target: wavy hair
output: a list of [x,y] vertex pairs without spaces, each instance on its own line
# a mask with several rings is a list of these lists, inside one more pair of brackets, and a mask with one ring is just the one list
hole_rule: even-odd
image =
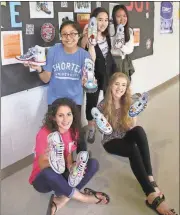
[[[104,100],[104,104],[103,111],[104,115],[113,128],[114,130],[118,130],[127,131],[132,124],[133,123],[132,118],[131,119],[128,115],[128,111],[130,107],[131,103],[131,99],[130,82],[128,78],[125,74],[120,72],[116,72],[111,76],[107,90],[105,96]],[[112,87],[118,78],[125,78],[127,82],[127,88],[124,94],[121,98],[119,102],[120,102],[120,109],[118,114],[120,114],[120,121],[117,121],[117,114],[116,116],[117,111],[115,108],[113,101],[112,91]]]
[[52,132],[57,131],[58,131],[58,126],[55,120],[54,119],[56,115],[59,108],[59,107],[63,106],[67,106],[71,109],[73,117],[73,121],[71,127],[70,126],[71,132],[71,136],[74,141],[77,141],[79,137],[77,137],[77,132],[81,131],[80,130],[81,125],[80,124],[80,114],[77,106],[75,102],[72,100],[68,98],[61,98],[56,100],[55,100],[50,107],[49,107],[47,112],[43,121],[43,126],[41,127],[45,127]]

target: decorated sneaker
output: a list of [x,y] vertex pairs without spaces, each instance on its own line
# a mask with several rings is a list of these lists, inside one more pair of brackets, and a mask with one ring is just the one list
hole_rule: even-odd
[[91,113],[94,119],[95,120],[98,127],[101,132],[107,135],[111,134],[113,131],[112,127],[111,126],[108,122],[107,120],[101,112],[95,107],[93,109],[92,107]]
[[94,17],[92,17],[89,22],[88,27],[88,40],[91,45],[95,46],[97,43],[97,19]]
[[123,46],[121,45],[124,45],[125,41],[124,26],[121,24],[120,23],[117,27],[117,31],[115,36],[114,45],[114,46],[115,49],[119,49]]
[[129,110],[129,115],[130,117],[134,117],[138,115],[146,108],[148,100],[148,93],[144,92],[146,93],[142,93],[142,94],[137,101],[134,102],[131,106]]
[[38,1],[36,5],[36,10],[38,11],[42,10],[44,12],[48,14],[51,14],[51,12],[48,8],[48,4],[49,3],[45,2]]
[[59,132],[53,132],[48,135],[48,143],[50,148],[49,157],[49,163],[51,167],[56,173],[61,174],[65,171],[65,167],[64,152],[64,144],[61,136]]
[[72,169],[70,172],[68,179],[68,182],[69,186],[74,187],[75,187],[79,184],[82,179],[84,175],[86,166],[89,158],[89,153],[86,151],[82,151],[78,153],[76,160],[76,164]]
[[16,56],[16,59],[21,63],[31,63],[35,65],[41,66],[46,65],[46,61],[45,48],[43,47],[41,47],[37,45],[36,46],[28,49],[28,52],[23,55],[19,56]]
[[98,88],[97,84],[95,80],[94,73],[94,63],[91,59],[87,58],[85,60],[84,72],[83,70],[84,75],[87,79],[83,87],[84,87],[85,91],[88,93],[92,93],[96,92]]

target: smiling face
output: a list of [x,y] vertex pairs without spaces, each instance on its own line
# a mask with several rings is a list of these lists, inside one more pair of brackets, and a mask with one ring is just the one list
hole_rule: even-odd
[[98,31],[102,33],[103,32],[105,31],[108,26],[108,14],[104,12],[100,12],[97,16],[96,19],[97,17],[97,25]]
[[67,106],[60,106],[57,111],[56,115],[55,116],[55,120],[59,128],[60,133],[65,133],[63,132],[69,131],[67,130],[71,127],[73,120],[73,115],[71,109]]
[[126,25],[127,21],[127,16],[126,12],[122,9],[119,9],[116,13],[115,17],[116,15],[116,21],[118,25],[121,24],[124,26]]
[[61,33],[62,42],[65,47],[68,48],[76,48],[78,43],[79,37],[78,31],[71,25],[67,25],[63,27],[60,33]]
[[111,91],[113,99],[118,100],[116,99],[120,99],[125,93],[127,88],[127,80],[123,77],[119,77],[119,79],[118,77],[112,85],[112,87]]

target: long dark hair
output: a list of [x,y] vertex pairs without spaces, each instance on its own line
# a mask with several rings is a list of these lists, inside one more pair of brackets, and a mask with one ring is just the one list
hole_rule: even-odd
[[121,9],[125,11],[124,12],[126,13],[127,18],[127,22],[125,26],[124,27],[125,38],[125,42],[128,42],[130,40],[129,25],[129,16],[128,11],[126,7],[127,6],[121,5],[118,5],[114,6],[112,13],[112,17],[114,25],[115,31],[115,35],[117,30],[117,24],[118,26],[116,19],[116,15],[117,11]]
[[109,27],[109,14],[106,9],[101,7],[96,7],[98,8],[95,8],[92,12],[90,16],[90,18],[95,17],[99,16],[98,15],[98,14],[103,12],[107,14],[108,16],[108,25],[104,32],[102,32],[102,35],[105,36],[109,36],[109,29],[108,31]]
[[55,117],[60,106],[67,106],[71,109],[73,117],[73,121],[71,127],[70,126],[71,131],[71,135],[73,140],[76,141],[79,139],[79,134],[77,138],[77,132],[81,131],[80,130],[81,125],[80,124],[80,114],[77,106],[75,102],[72,100],[68,98],[61,98],[56,100],[55,100],[49,108],[48,106],[48,110],[43,121],[43,126],[41,127],[45,127],[52,132],[57,131],[58,131],[58,126],[54,118]]

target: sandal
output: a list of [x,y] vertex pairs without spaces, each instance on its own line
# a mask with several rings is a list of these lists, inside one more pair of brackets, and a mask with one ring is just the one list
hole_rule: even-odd
[[110,201],[110,199],[108,195],[102,192],[98,192],[93,190],[89,188],[85,188],[84,191],[85,194],[90,195],[94,195],[99,201],[95,203],[98,204],[100,203],[104,200],[99,198],[98,198],[97,194],[99,194],[105,197],[106,197],[106,201],[108,201],[104,204],[108,204]]
[[[165,198],[163,194],[163,197],[157,196],[150,205],[149,201],[148,203],[148,200],[145,201],[146,205],[153,210],[159,215],[165,215],[163,214],[162,214],[157,211],[157,207],[164,201],[165,201]],[[174,215],[178,215],[175,211],[174,209],[170,209],[171,213],[172,211]]]
[[55,207],[55,211],[53,215],[55,215],[55,214],[57,211],[57,206],[55,202],[53,201],[54,197],[54,194],[52,194],[50,198],[47,211],[46,215],[51,215],[52,211],[52,207],[54,206]]

